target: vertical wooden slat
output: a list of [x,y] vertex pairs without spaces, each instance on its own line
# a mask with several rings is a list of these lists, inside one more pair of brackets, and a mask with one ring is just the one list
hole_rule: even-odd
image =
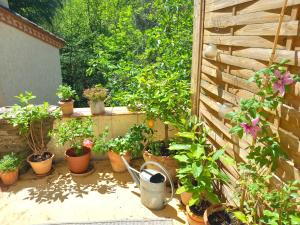
[[196,115],[199,115],[199,108],[200,90],[201,74],[202,62],[203,40],[204,22],[205,4],[205,0],[194,0],[194,17],[193,38],[193,42],[192,65],[192,74],[191,81],[192,103],[192,113]]

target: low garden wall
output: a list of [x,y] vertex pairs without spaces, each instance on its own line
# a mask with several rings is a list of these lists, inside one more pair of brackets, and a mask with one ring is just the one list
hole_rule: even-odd
[[[118,136],[123,135],[127,132],[129,128],[135,124],[139,124],[144,122],[146,118],[144,113],[140,112],[132,112],[127,109],[127,107],[106,107],[105,114],[101,115],[92,116],[89,108],[75,108],[73,116],[67,117],[63,117],[62,120],[68,120],[74,118],[82,118],[91,116],[94,122],[94,134],[98,135],[107,127],[109,128],[109,132],[108,139],[113,138]],[[26,143],[26,140],[18,134],[18,129],[8,124],[5,120],[0,120],[0,156],[6,153],[13,152],[24,152],[27,156],[30,152],[30,150]],[[55,139],[50,139],[47,146],[49,151],[55,154],[55,161],[59,161],[63,160],[64,156],[64,152],[69,146],[58,147]],[[164,139],[164,126],[162,122],[156,120],[154,130],[157,131],[155,135],[156,139]],[[59,119],[54,121],[47,121],[47,128],[45,132],[45,136],[53,124],[54,128],[59,121]],[[94,159],[102,159],[106,156],[93,154],[92,157]],[[169,136],[174,135],[177,131],[173,128],[169,128]]]

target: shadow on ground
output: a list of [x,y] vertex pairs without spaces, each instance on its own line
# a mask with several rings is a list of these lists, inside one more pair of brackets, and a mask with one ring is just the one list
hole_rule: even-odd
[[[127,188],[127,183],[131,181],[130,175],[127,173],[112,173],[111,166],[107,163],[103,164],[103,162],[95,162],[95,172],[87,177],[75,177],[71,175],[66,167],[58,167],[53,173],[53,174],[44,178],[36,178],[32,179],[32,176],[23,178],[24,185],[18,185],[10,187],[7,191],[10,191],[16,193],[22,189],[27,188],[28,196],[25,197],[24,200],[33,200],[39,203],[51,203],[57,201],[64,202],[70,195],[80,198],[82,198],[90,192],[97,192],[100,194],[104,194],[115,193],[115,189],[118,185],[118,187]],[[29,179],[32,182],[28,182]]]

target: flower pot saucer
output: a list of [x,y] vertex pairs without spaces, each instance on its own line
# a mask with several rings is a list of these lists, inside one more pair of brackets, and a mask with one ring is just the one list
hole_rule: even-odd
[[51,167],[50,171],[48,173],[44,174],[36,174],[33,170],[33,174],[38,178],[41,178],[51,175],[54,171],[55,170],[54,167]]
[[93,164],[89,164],[87,171],[83,173],[74,173],[70,171],[70,173],[72,176],[79,177],[83,177],[87,176],[91,174],[95,171],[94,165]]

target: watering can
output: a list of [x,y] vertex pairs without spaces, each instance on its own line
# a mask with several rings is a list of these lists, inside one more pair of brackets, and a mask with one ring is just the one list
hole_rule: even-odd
[[[163,208],[171,201],[174,196],[174,185],[172,180],[165,168],[158,163],[151,161],[145,162],[141,167],[140,172],[131,167],[122,155],[122,159],[134,181],[140,189],[141,194],[140,195],[142,204],[146,206],[147,208],[155,210],[159,210]],[[171,197],[169,198],[166,197],[167,193],[166,184],[168,179],[171,185]],[[159,171],[151,169],[144,169],[148,164],[154,165],[161,169],[164,174]]]

